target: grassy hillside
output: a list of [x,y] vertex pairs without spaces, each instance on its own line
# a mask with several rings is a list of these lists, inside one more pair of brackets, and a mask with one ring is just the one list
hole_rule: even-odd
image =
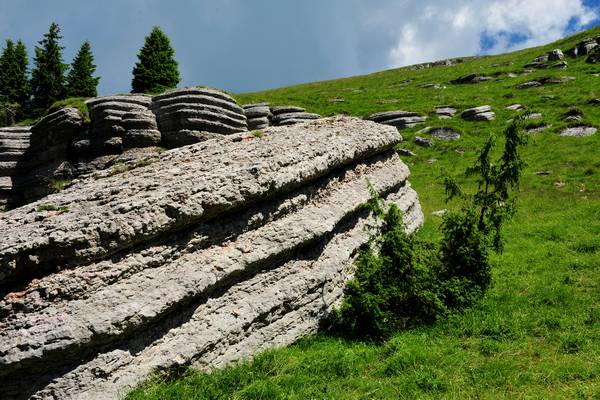
[[[240,364],[209,374],[191,371],[173,381],[158,377],[129,395],[131,399],[219,398],[260,399],[294,399],[533,398],[600,399],[600,133],[584,138],[558,136],[558,132],[569,124],[561,121],[564,114],[575,107],[583,113],[585,123],[600,127],[600,105],[587,104],[590,99],[600,97],[600,65],[586,64],[583,58],[570,59],[567,70],[541,70],[522,77],[524,64],[556,47],[566,50],[583,38],[600,34],[600,27],[549,45],[497,56],[464,59],[462,64],[421,69],[402,68],[364,76],[308,84],[237,96],[240,102],[268,101],[274,104],[295,104],[325,115],[340,113],[363,116],[380,111],[399,109],[418,111],[430,116],[427,124],[403,132],[406,147],[418,154],[413,157],[402,157],[412,170],[411,182],[419,193],[427,221],[418,235],[435,236],[440,220],[431,213],[445,207],[439,175],[442,169],[459,176],[473,161],[477,150],[491,132],[501,133],[508,120],[518,113],[504,109],[515,102],[543,115],[541,122],[552,127],[531,136],[523,155],[528,164],[519,193],[519,212],[505,230],[507,242],[504,254],[494,256],[494,286],[479,306],[430,326],[400,333],[384,345],[347,342],[322,334],[286,348],[258,355],[253,362]],[[433,112],[434,105],[449,104],[460,110],[485,104],[491,105],[498,116],[493,122],[465,122],[458,115],[449,120],[439,120]],[[414,145],[412,140],[418,130],[426,126],[449,126],[462,132],[462,138],[454,142],[439,142],[427,149]],[[524,90],[514,88],[518,84],[538,77],[574,76],[575,81]],[[449,81],[470,72],[495,76],[491,81],[469,85],[452,85]],[[421,87],[431,83],[441,84],[443,89]],[[519,75],[510,79],[508,72]]]

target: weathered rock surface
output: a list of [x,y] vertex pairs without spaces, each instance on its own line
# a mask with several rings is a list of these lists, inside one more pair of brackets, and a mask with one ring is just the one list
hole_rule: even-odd
[[23,156],[27,151],[30,145],[30,141],[31,131],[30,127],[5,127],[0,129],[0,210],[11,206],[16,203],[21,203],[23,200],[22,188],[19,183],[24,181],[27,174],[27,167],[23,162]]
[[465,110],[461,113],[461,118],[471,121],[489,121],[494,120],[496,116],[490,105],[481,106],[472,108]]
[[519,111],[524,109],[524,106],[520,104],[516,103],[517,104],[513,104],[506,107],[506,109],[514,111]]
[[492,79],[492,77],[483,75],[475,74],[469,74],[460,77],[456,79],[450,81],[451,83],[456,84],[473,84],[483,82]]
[[225,93],[213,89],[198,87],[193,87],[171,91],[152,98],[152,109],[156,115],[158,126],[161,133],[163,145],[171,148],[200,142],[211,136],[206,133],[227,135],[247,130],[247,120],[243,110],[232,97]]
[[589,63],[595,64],[600,62],[600,46],[596,46],[589,54],[590,55],[586,58],[586,62]]
[[548,61],[555,61],[562,60],[564,57],[564,55],[561,49],[554,49],[548,53]]
[[438,115],[440,119],[449,119],[453,117],[456,113],[458,111],[453,107],[446,105],[437,105],[434,110],[437,115]]
[[433,141],[430,139],[425,138],[418,136],[417,135],[414,139],[414,143],[422,147],[429,147],[433,146]]
[[396,110],[394,111],[390,111],[382,112],[370,115],[365,119],[382,124],[393,126],[400,129],[410,128],[427,121],[427,117],[416,112],[400,110]]
[[381,196],[403,208],[407,230],[415,230],[423,220],[417,197],[407,181],[408,170],[392,149],[401,140],[396,129],[352,118],[338,117],[318,120],[297,126],[267,128],[263,137],[233,135],[162,153],[156,162],[117,175],[86,179],[46,199],[0,215],[0,360],[0,399],[41,398],[114,399],[152,373],[188,364],[207,369],[246,356],[268,346],[287,344],[315,330],[341,296],[357,248],[369,238],[365,226],[370,222],[361,206],[370,196],[367,179]]
[[304,112],[288,112],[286,113],[282,113],[274,114],[271,120],[274,126],[278,126],[285,125],[289,125],[302,122],[306,122],[308,120],[312,120],[322,118],[319,114]]
[[437,128],[433,129],[429,132],[432,137],[436,139],[446,141],[459,139],[461,135],[457,132],[450,128],[446,128],[445,127],[441,128]]
[[589,136],[593,135],[597,132],[597,128],[596,127],[586,126],[575,126],[577,127],[572,127],[564,129],[560,134],[560,136],[581,137]]

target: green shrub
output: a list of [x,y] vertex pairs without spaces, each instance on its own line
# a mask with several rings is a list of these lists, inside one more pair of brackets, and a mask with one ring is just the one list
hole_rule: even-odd
[[442,237],[440,243],[420,240],[405,233],[401,210],[393,203],[385,210],[375,193],[366,206],[381,223],[378,229],[357,257],[355,275],[345,288],[343,301],[340,307],[332,313],[334,330],[349,336],[379,340],[386,339],[399,330],[434,321],[452,312],[471,306],[483,296],[491,283],[491,268],[488,257],[490,248],[498,252],[502,250],[501,228],[505,220],[513,215],[515,210],[514,202],[509,195],[511,189],[518,184],[524,163],[519,156],[518,148],[526,142],[519,131],[522,118],[510,124],[505,133],[505,147],[499,162],[493,163],[490,158],[495,141],[492,136],[485,144],[475,164],[466,171],[467,176],[477,176],[478,191],[470,196],[451,178],[446,176],[444,180],[448,201],[454,198],[462,199],[459,211],[446,213],[441,227]]

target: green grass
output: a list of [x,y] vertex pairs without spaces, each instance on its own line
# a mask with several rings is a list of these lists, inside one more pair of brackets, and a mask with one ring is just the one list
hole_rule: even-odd
[[[523,155],[528,164],[518,193],[519,211],[505,229],[506,247],[503,254],[493,256],[494,284],[480,305],[432,325],[400,333],[384,345],[350,342],[323,334],[301,340],[295,345],[257,355],[252,361],[240,363],[207,374],[191,369],[174,378],[156,377],[128,395],[130,399],[436,399],[440,398],[525,399],[600,399],[600,202],[600,134],[585,138],[560,137],[557,133],[568,124],[560,121],[572,108],[582,111],[585,122],[600,127],[600,106],[590,106],[587,101],[600,95],[600,65],[586,64],[583,59],[567,59],[570,67],[563,71],[547,70],[512,79],[505,77],[508,72],[522,73],[524,64],[555,47],[566,50],[584,37],[600,34],[600,28],[542,47],[499,56],[467,59],[463,64],[419,70],[399,69],[358,77],[303,85],[236,96],[241,103],[263,101],[278,105],[295,104],[325,115],[342,113],[359,116],[392,109],[417,110],[430,116],[428,124],[402,132],[406,142],[401,145],[418,154],[404,159],[411,169],[411,182],[418,192],[427,221],[418,235],[437,237],[440,219],[430,213],[447,207],[439,177],[443,170],[459,176],[472,161],[489,132],[501,133],[514,112],[503,107],[516,102],[544,115],[542,122],[553,126],[531,137]],[[490,103],[498,115],[494,122],[463,122],[459,116],[443,121],[433,115],[433,106],[447,103],[459,109]],[[452,127],[463,133],[460,141],[435,143],[434,147],[423,149],[411,143],[416,131],[427,125]],[[514,89],[516,84],[541,76],[576,76],[576,81],[525,90]],[[489,74],[501,72],[497,79],[474,85],[450,85],[449,80],[471,72]],[[422,89],[424,83],[441,83],[446,89]],[[492,68],[493,64],[512,61],[514,65]],[[407,85],[399,84],[408,78],[413,81]],[[344,102],[328,101],[342,96]],[[461,175],[461,183],[470,185]]]
[[68,107],[75,108],[79,110],[83,116],[85,121],[89,123],[90,119],[87,106],[85,105],[85,101],[89,100],[89,98],[77,97],[71,97],[66,99],[55,102],[50,106],[45,114],[49,114],[62,108],[66,108]]

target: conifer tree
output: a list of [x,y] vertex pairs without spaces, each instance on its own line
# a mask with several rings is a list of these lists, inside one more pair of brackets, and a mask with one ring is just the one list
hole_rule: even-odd
[[4,102],[8,102],[9,94],[10,90],[9,85],[9,73],[10,67],[13,62],[14,58],[14,43],[11,39],[6,39],[6,44],[4,48],[0,57],[0,100]]
[[33,97],[33,106],[38,109],[47,109],[53,102],[66,98],[65,78],[65,73],[67,66],[63,63],[62,54],[63,46],[60,46],[59,41],[61,38],[59,26],[53,22],[50,26],[48,31],[35,49],[34,68],[32,72],[31,86]]
[[15,47],[13,63],[11,71],[12,75],[10,79],[11,84],[10,85],[13,91],[12,96],[12,100],[23,107],[29,102],[30,94],[30,85],[28,75],[28,65],[29,63],[27,51],[25,44],[19,39]]
[[77,55],[73,61],[67,79],[67,94],[71,97],[93,97],[97,96],[97,88],[100,78],[98,77],[93,77],[96,67],[93,62],[94,60],[89,41],[85,41],[81,46]]
[[174,52],[169,39],[159,27],[154,27],[149,36],[146,37],[144,45],[138,54],[138,61],[133,69],[132,92],[141,93],[154,93],[162,91],[168,88],[174,88],[179,83],[180,79],[177,62],[174,58]]
[[15,46],[14,42],[10,39],[6,41],[6,46],[0,57],[0,97],[2,102],[16,106],[22,111],[27,104],[29,99],[29,82],[27,73],[28,59],[26,48],[22,41],[19,40]]

